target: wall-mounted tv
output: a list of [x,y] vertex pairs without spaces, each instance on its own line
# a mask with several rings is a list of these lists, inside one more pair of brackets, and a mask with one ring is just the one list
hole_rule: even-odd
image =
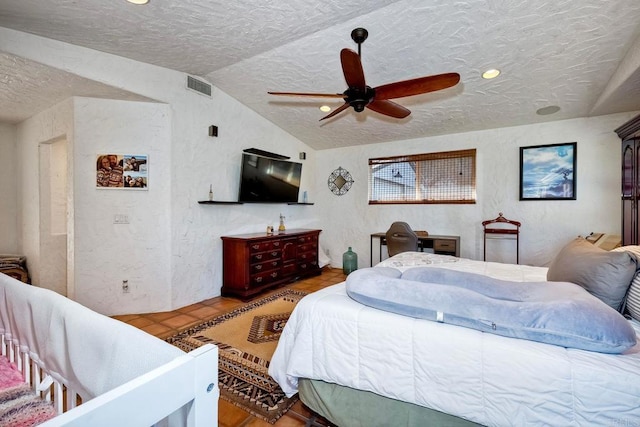
[[254,154],[243,153],[239,195],[239,202],[273,203],[294,202],[298,201],[302,164],[285,160],[266,157]]

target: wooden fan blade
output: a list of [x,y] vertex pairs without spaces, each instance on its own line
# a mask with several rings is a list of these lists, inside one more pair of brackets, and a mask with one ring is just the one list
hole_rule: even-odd
[[365,86],[365,78],[360,58],[358,54],[352,50],[346,48],[341,50],[340,57],[344,76],[348,87],[356,87],[364,90]]
[[387,100],[378,100],[376,99],[369,103],[366,107],[376,112],[389,116],[396,118],[404,118],[411,114],[411,111],[404,107],[394,102]]
[[311,93],[307,93],[287,92],[267,92],[268,94],[282,96],[294,96],[315,97],[319,97],[340,98],[345,98],[345,94],[333,94]]
[[349,103],[346,103],[346,102],[341,106],[339,107],[335,110],[326,116],[320,119],[319,121],[321,121],[332,117],[336,115],[346,109],[350,107]]
[[417,95],[440,90],[454,86],[459,82],[461,76],[457,73],[447,73],[402,81],[383,85],[375,88],[375,100],[382,100],[391,99]]

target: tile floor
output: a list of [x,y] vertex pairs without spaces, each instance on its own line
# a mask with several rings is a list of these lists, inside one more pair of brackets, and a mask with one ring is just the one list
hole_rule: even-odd
[[[119,320],[128,323],[162,339],[170,336],[184,329],[234,309],[245,303],[239,299],[227,297],[216,297],[169,312],[122,315],[113,317]],[[251,427],[270,426],[272,425],[229,403],[220,398],[218,419],[220,427]],[[272,293],[287,288],[313,292],[334,284],[344,281],[346,277],[341,270],[324,267],[321,275],[302,280],[273,290]],[[319,427],[328,425],[326,420],[314,418],[312,413],[299,401],[273,425],[277,427],[293,427],[304,426]],[[270,294],[266,292],[258,297]]]

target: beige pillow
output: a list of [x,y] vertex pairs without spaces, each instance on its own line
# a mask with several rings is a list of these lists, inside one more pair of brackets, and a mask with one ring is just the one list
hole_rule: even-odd
[[566,281],[576,283],[601,300],[616,310],[620,310],[626,294],[636,271],[636,257],[626,252],[620,252],[606,251],[595,246],[583,238],[579,237],[567,244],[558,254],[549,268],[547,275],[547,281]]
[[[626,308],[633,319],[640,321],[640,273],[637,272],[632,280],[626,299]],[[612,251],[619,252],[627,252],[636,256],[636,259],[640,259],[640,246],[633,245],[614,248]]]

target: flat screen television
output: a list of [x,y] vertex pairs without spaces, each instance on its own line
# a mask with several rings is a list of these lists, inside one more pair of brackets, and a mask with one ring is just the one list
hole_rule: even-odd
[[275,159],[247,153],[243,153],[241,172],[239,196],[239,202],[272,203],[294,202],[298,201],[302,164],[285,160]]

